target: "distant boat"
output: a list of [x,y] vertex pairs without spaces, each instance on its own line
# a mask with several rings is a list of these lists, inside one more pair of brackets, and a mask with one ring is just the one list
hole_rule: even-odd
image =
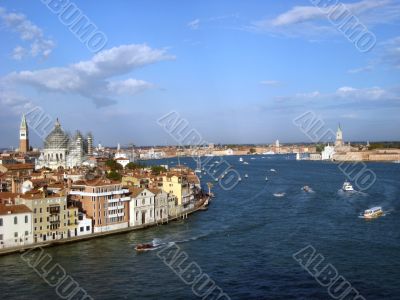
[[400,162],[400,160],[395,161],[392,163],[396,163],[399,164]]
[[239,159],[239,162],[243,162],[243,158],[241,156]]
[[269,170],[272,172],[276,172],[276,170],[272,168]]
[[266,177],[265,180],[268,181],[268,177]]
[[284,197],[286,193],[282,192],[283,193],[274,193],[273,195],[276,197]]
[[276,153],[272,151],[268,151],[268,152],[261,153],[264,155],[273,155]]
[[215,182],[218,182],[218,178],[215,178]]
[[250,163],[246,162],[243,162],[244,165],[248,165]]
[[368,219],[375,218],[376,218],[384,214],[382,208],[380,207],[375,207],[368,209],[364,211],[364,217]]
[[304,192],[311,192],[311,188],[310,187],[306,185],[307,186],[303,186],[302,189]]
[[210,154],[205,154],[206,157],[214,157],[214,155],[209,153]]
[[145,244],[140,244],[136,245],[135,250],[139,252],[142,252],[153,249],[155,246],[154,247],[153,243],[143,243]]
[[346,182],[348,181],[344,182],[343,187],[342,185],[342,190],[345,191],[354,191],[354,189],[350,182]]
[[254,160],[257,158],[252,157],[249,159]]
[[240,177],[239,176],[238,181],[242,181],[242,178]]
[[248,178],[248,174],[245,174],[245,178]]

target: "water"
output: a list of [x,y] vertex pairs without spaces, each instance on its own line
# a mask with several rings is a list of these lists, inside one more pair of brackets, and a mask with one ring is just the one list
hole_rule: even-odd
[[[331,163],[289,160],[285,157],[257,157],[252,160],[245,158],[249,165],[240,164],[237,157],[226,158],[242,175],[242,182],[232,191],[225,191],[215,185],[214,191],[217,196],[208,211],[195,214],[187,220],[132,233],[52,248],[44,250],[58,263],[95,299],[197,299],[189,287],[158,258],[156,250],[138,254],[133,249],[135,244],[154,240],[159,244],[175,243],[189,255],[189,261],[194,261],[233,299],[330,299],[326,288],[322,287],[292,258],[293,254],[309,244],[325,257],[325,264],[331,263],[366,299],[400,299],[400,261],[400,164],[371,163],[367,166],[376,173],[378,180],[366,193],[347,194],[338,192],[344,181],[344,176],[335,164]],[[54,288],[50,287],[17,255],[0,257],[0,299],[52,299],[56,297]],[[387,212],[386,216],[370,221],[359,218],[360,212],[372,206],[381,206]],[[182,158],[181,162],[195,168],[195,162],[190,158]],[[308,184],[315,193],[305,193],[300,188]],[[273,193],[286,193],[281,197],[275,197]],[[203,175],[203,184],[211,180]],[[171,162],[177,159],[169,159],[161,162]],[[247,172],[250,178],[243,178]],[[271,167],[277,172],[270,172]]]

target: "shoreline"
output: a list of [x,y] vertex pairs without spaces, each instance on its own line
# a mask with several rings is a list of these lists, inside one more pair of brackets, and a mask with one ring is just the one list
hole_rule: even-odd
[[162,226],[166,225],[170,222],[176,221],[180,219],[186,219],[188,215],[195,214],[193,213],[204,211],[205,203],[208,199],[210,201],[211,197],[206,197],[197,203],[195,208],[182,213],[162,223],[153,222],[148,224],[130,227],[98,233],[94,233],[83,236],[78,237],[74,237],[46,242],[34,243],[27,245],[23,245],[15,247],[6,248],[0,249],[0,257],[14,254],[18,253],[22,253],[29,250],[38,248],[46,248],[60,246],[65,244],[69,244],[76,243],[93,239],[108,237],[108,236],[127,233],[138,230],[141,230],[157,226]]

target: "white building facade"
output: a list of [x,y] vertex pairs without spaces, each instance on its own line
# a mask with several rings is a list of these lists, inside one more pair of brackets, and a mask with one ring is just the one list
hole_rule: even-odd
[[131,191],[132,193],[130,202],[129,207],[130,211],[129,218],[129,226],[136,226],[150,224],[154,223],[155,219],[154,216],[155,194],[146,188],[142,189],[133,188]]
[[32,244],[33,242],[32,212],[27,206],[23,205],[0,205],[0,249],[5,248],[18,246]]

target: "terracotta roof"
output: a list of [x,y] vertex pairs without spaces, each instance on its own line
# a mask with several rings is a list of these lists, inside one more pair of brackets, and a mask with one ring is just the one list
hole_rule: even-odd
[[0,204],[0,215],[17,214],[25,213],[29,213],[32,212],[27,206],[23,205],[6,205]]
[[34,164],[20,163],[22,164],[11,164],[3,165],[8,171],[13,170],[25,170],[34,169]]
[[133,187],[129,187],[129,191],[131,192],[131,196],[133,197],[137,197],[145,188],[139,188]]
[[93,180],[88,180],[82,181],[84,180],[77,181],[73,183],[73,186],[80,186],[78,185],[85,186],[103,186],[116,185],[120,185],[121,183],[120,181],[116,181],[100,179],[95,179]]

